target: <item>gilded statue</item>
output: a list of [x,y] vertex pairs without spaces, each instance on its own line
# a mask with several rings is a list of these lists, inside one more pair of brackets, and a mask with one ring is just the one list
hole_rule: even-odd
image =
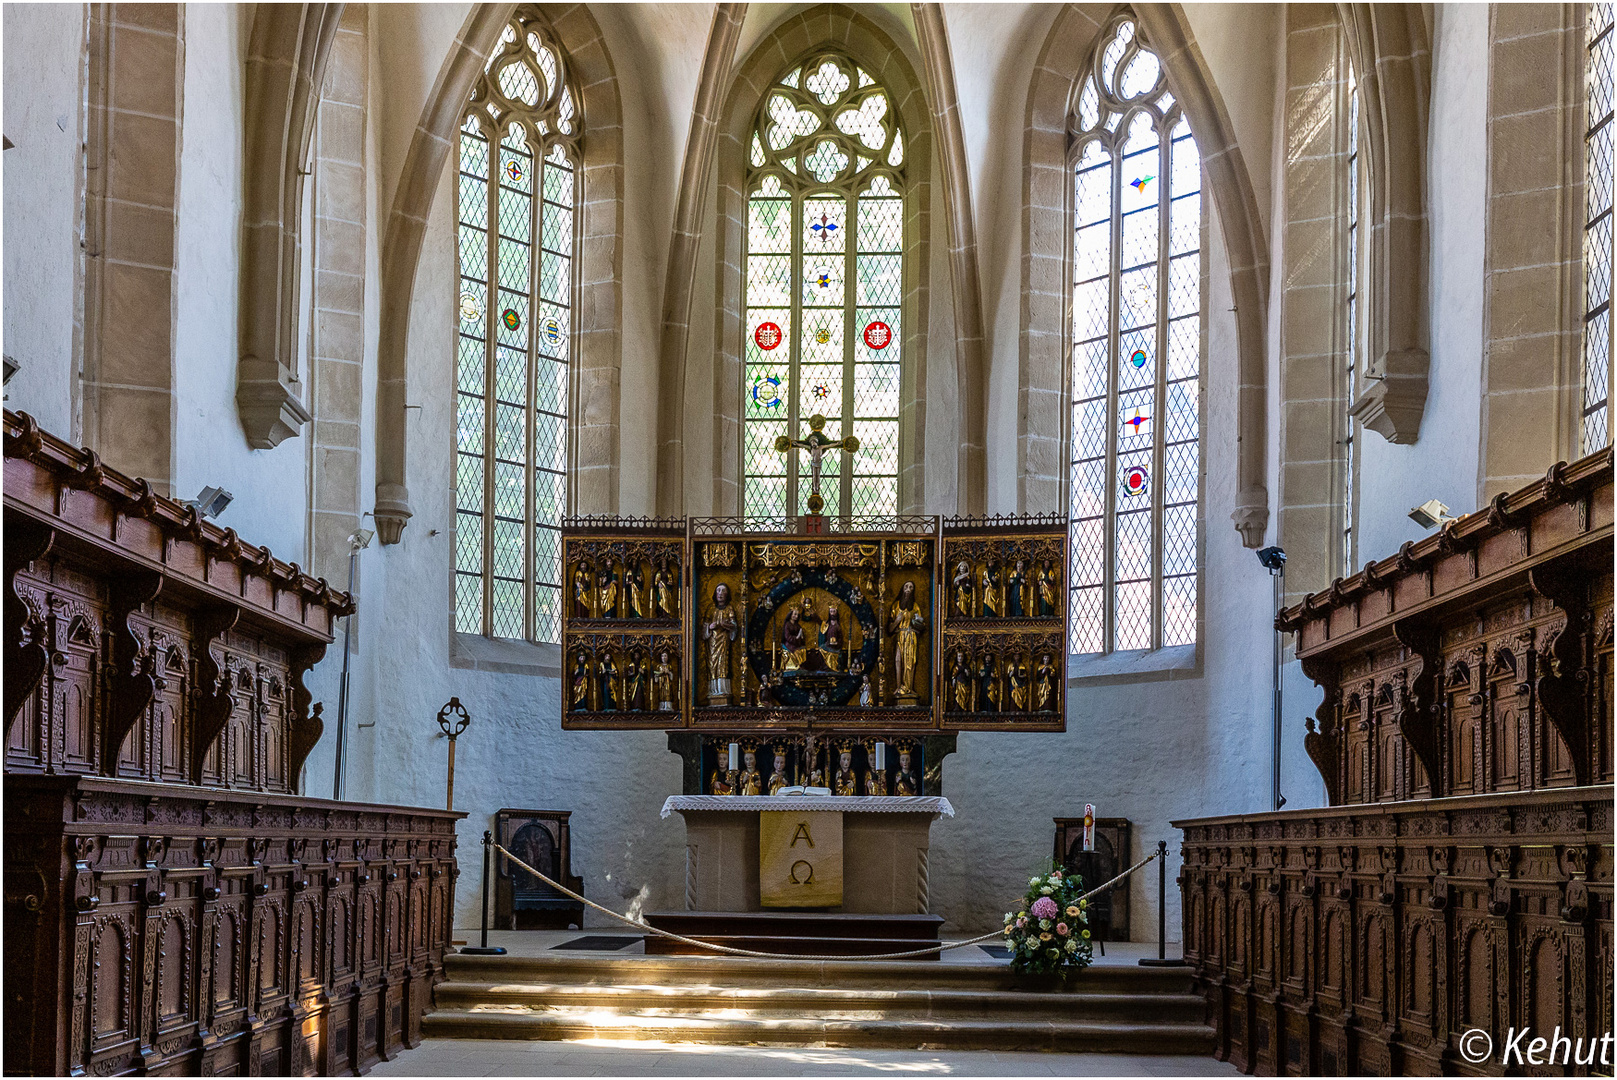
[[984,655],[980,661],[976,672],[977,686],[977,696],[974,711],[991,712],[1000,710],[1000,685],[993,655]]
[[616,692],[618,671],[609,653],[603,653],[598,659],[596,669],[597,691],[597,711],[616,711],[618,707]]
[[730,795],[735,793],[735,787],[737,776],[736,772],[728,772],[724,767],[726,760],[725,753],[721,749],[719,759],[719,764],[712,773],[709,782],[709,795]]
[[863,794],[868,797],[873,796],[884,796],[888,795],[887,784],[887,772],[885,768],[879,769],[874,766],[875,757],[873,752],[869,752],[869,760],[872,764],[870,769],[865,773],[863,788]]
[[894,640],[894,665],[898,698],[913,704],[915,697],[915,682],[920,651],[920,635],[925,629],[925,618],[916,597],[915,583],[907,580],[902,586],[893,608],[888,631]]
[[1030,691],[1029,669],[1025,659],[1019,657],[1006,664],[1012,711],[1021,712],[1028,711]]
[[665,649],[659,653],[659,661],[651,676],[653,695],[657,711],[677,711],[678,676],[670,657],[669,651]]
[[963,618],[972,618],[975,614],[973,585],[971,568],[968,562],[961,560],[958,564],[952,581],[954,593],[954,604],[956,612]]
[[637,563],[626,575],[625,590],[627,595],[630,617],[637,619],[646,619],[645,592],[645,579],[642,567]]
[[763,779],[757,767],[756,752],[753,748],[745,748],[743,754],[743,766],[738,781],[738,793],[745,796],[754,796],[762,794],[763,786]]
[[841,796],[857,796],[857,779],[852,763],[852,753],[849,747],[843,746],[840,750],[837,768],[834,773],[832,790],[834,795]]
[[590,678],[587,658],[580,652],[575,655],[575,663],[571,677],[571,688],[570,707],[571,711],[589,711]]
[[981,595],[982,613],[984,617],[1003,617],[1003,597],[1001,591],[1001,575],[997,562],[991,561],[984,565],[981,576]]
[[575,566],[573,577],[573,591],[574,617],[582,619],[592,618],[594,613],[594,595],[588,563],[581,562]]
[[781,788],[791,786],[786,770],[786,754],[784,748],[778,745],[773,748],[773,770],[768,779],[768,791],[771,796],[778,794]]
[[840,673],[843,669],[843,659],[846,646],[846,639],[842,627],[838,606],[833,603],[828,606],[827,613],[819,637],[819,648],[829,670]]
[[731,647],[739,633],[739,620],[731,600],[729,586],[721,581],[714,588],[714,604],[702,626],[702,637],[707,645],[709,684],[709,703],[713,705],[732,705],[731,672]]
[[782,624],[781,643],[782,671],[796,671],[805,660],[807,652],[806,636],[799,610],[795,605],[788,609]]
[[1018,558],[1006,580],[1006,616],[1012,618],[1023,618],[1031,606],[1030,582],[1025,559]]
[[1060,577],[1052,559],[1046,559],[1039,575],[1038,585],[1039,593],[1039,614],[1043,617],[1053,616],[1057,613],[1060,587]]
[[677,571],[664,564],[659,565],[653,578],[654,604],[655,616],[659,618],[672,619],[678,618],[680,613],[679,609]]
[[598,575],[597,584],[598,603],[597,617],[607,619],[617,618],[618,590],[618,581],[609,564],[604,564]]
[[651,666],[648,658],[642,653],[638,653],[638,662],[632,655],[628,660],[625,671],[625,698],[628,711],[639,712],[647,711],[648,692],[651,675]]
[[956,711],[969,712],[973,711],[971,671],[964,650],[957,650],[950,674],[950,681],[953,692]]
[[1035,699],[1037,711],[1049,711],[1055,709],[1056,670],[1051,654],[1046,653],[1041,656],[1035,679]]
[[911,750],[901,747],[899,751],[899,770],[894,783],[894,794],[900,796],[917,796],[920,791],[920,781],[913,768]]

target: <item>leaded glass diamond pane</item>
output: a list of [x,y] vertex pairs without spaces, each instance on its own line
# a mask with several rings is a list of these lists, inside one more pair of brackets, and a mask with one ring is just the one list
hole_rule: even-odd
[[854,353],[856,377],[860,366],[867,364],[897,364],[901,358],[902,316],[900,307],[887,308],[859,308],[855,313]]
[[902,293],[902,255],[867,254],[857,256],[857,277],[856,304],[867,305],[894,306],[900,301]]
[[1118,582],[1149,580],[1152,572],[1151,510],[1148,498],[1142,508],[1118,514],[1114,525],[1116,536],[1115,571]]
[[541,356],[535,362],[535,407],[542,411],[558,415],[565,415],[567,403],[567,365]]
[[1150,648],[1151,642],[1151,582],[1147,580],[1119,584],[1115,590],[1116,650],[1138,650]]
[[557,471],[564,471],[566,466],[566,442],[561,418],[547,413],[538,413],[534,415],[535,465]]
[[882,122],[888,111],[888,104],[886,94],[878,91],[868,95],[854,108],[847,108],[837,114],[833,122],[837,129],[847,135],[856,136],[863,145],[873,151],[880,151],[886,144],[887,135]]
[[[805,363],[800,370],[801,388],[799,410],[800,417],[808,417],[817,414],[833,418],[842,416],[842,365],[812,365]],[[841,437],[831,434],[829,424],[825,433],[832,438]],[[810,354],[805,347],[805,360]]]
[[1614,175],[1613,151],[1617,127],[1612,115],[1614,92],[1617,88],[1617,54],[1612,23],[1613,4],[1590,3],[1587,16],[1586,105],[1587,124],[1586,149],[1587,226],[1585,233],[1585,308],[1582,452],[1590,454],[1610,443],[1609,398],[1612,358],[1613,228],[1612,206]]
[[543,225],[542,238],[542,246],[548,251],[558,255],[570,257],[573,252],[573,210],[546,201],[542,206]]
[[485,362],[485,346],[482,341],[472,337],[463,335],[460,339],[457,363],[457,388],[463,392],[480,395],[484,392],[486,383]]
[[524,636],[523,623],[522,582],[496,578],[492,581],[493,601],[493,636],[503,638],[520,638]]
[[544,200],[561,206],[570,208],[574,206],[574,172],[557,147],[547,156],[545,162],[543,196]]
[[1167,578],[1163,585],[1163,645],[1168,647],[1195,643],[1196,638],[1197,622],[1197,577],[1192,573],[1184,576]]
[[755,254],[749,257],[748,266],[746,299],[749,306],[758,307],[780,307],[789,304],[791,285],[791,255],[772,256]]
[[854,476],[852,483],[852,504],[850,512],[855,515],[891,514],[897,505],[897,477],[866,477]]
[[745,425],[744,452],[744,462],[747,473],[754,476],[767,475],[785,477],[787,470],[787,456],[777,452],[774,445],[777,438],[787,433],[785,421],[750,421]]
[[819,259],[824,256],[841,253],[845,250],[847,230],[846,211],[846,200],[839,197],[806,199],[803,204],[803,233],[801,241],[805,258]]
[[[898,364],[857,364],[854,369],[855,417],[896,417],[899,411],[900,369]],[[882,471],[897,471],[896,456],[893,467]],[[864,434],[857,430],[855,434],[863,440]],[[857,458],[865,453],[862,446]]]
[[1077,654],[1099,653],[1103,648],[1102,589],[1098,586],[1072,590],[1070,602],[1070,650]]
[[535,586],[534,595],[536,605],[535,622],[535,641],[554,644],[560,642],[560,620],[561,590],[554,586]]
[[564,363],[569,355],[571,324],[571,311],[567,307],[549,302],[541,302],[537,312],[536,335],[539,355]]
[[494,503],[496,516],[520,520],[524,516],[526,501],[525,468],[521,465],[496,460],[494,468]]
[[561,577],[559,534],[557,530],[547,527],[535,528],[534,578],[537,583],[554,587],[559,584]]
[[782,363],[761,363],[748,366],[743,406],[748,419],[774,419],[785,415],[787,407],[786,399],[789,375],[788,367]]
[[1073,405],[1073,448],[1076,459],[1081,460],[1099,457],[1105,453],[1109,432],[1106,422],[1106,402],[1104,398],[1092,398]]
[[533,476],[533,490],[535,524],[547,526],[559,523],[563,515],[565,507],[565,477],[562,473],[549,471],[544,469],[535,469]]
[[456,570],[467,573],[478,574],[482,572],[484,555],[483,546],[483,520],[478,514],[463,511],[456,514]]
[[1193,573],[1195,568],[1196,530],[1196,509],[1193,503],[1169,506],[1165,509],[1163,531],[1164,554],[1163,571],[1166,575]]
[[1078,519],[1075,526],[1072,577],[1078,586],[1098,585],[1103,581],[1105,550],[1103,521],[1097,517]]
[[805,253],[801,291],[803,307],[841,307],[844,302],[844,289],[845,259],[839,255],[829,256],[817,253],[811,258]]
[[494,522],[493,571],[496,578],[520,579],[523,572],[523,524],[519,521],[510,521],[497,518]]
[[[855,476],[896,475],[898,470],[898,425],[896,420],[854,420],[853,432],[860,440],[860,449],[851,456]],[[855,513],[863,512],[855,508]]]
[[475,634],[482,631],[482,579],[477,573],[457,573],[455,575],[455,628],[457,632]]
[[786,515],[786,478],[782,476],[776,477],[754,476],[749,478],[745,491],[744,516],[751,518],[777,518]]
[[457,394],[457,449],[464,452],[481,455],[484,449],[484,402],[482,398],[464,394]]
[[[768,199],[755,197],[749,203],[749,251],[756,253],[776,253],[789,254],[791,250],[791,203],[783,199]],[[821,212],[829,215],[829,208]]]
[[1109,307],[1110,285],[1108,279],[1102,278],[1076,287],[1074,295],[1074,334],[1077,341],[1103,340],[1107,331],[1110,311]]
[[873,198],[868,196],[859,198],[858,207],[859,223],[858,250],[869,252],[900,252],[902,248],[903,216],[903,200],[894,198]]
[[1125,268],[1154,265],[1158,256],[1158,226],[1159,212],[1154,199],[1148,205],[1125,214],[1123,220],[1121,265]]
[[[481,512],[484,504],[484,471],[485,465],[480,444],[471,452],[456,453],[457,478],[456,482],[457,508],[464,511]],[[463,565],[461,569],[470,569]]]
[[1105,511],[1106,487],[1104,480],[1106,464],[1104,457],[1079,462],[1074,467],[1072,515],[1075,519],[1101,515]]
[[1156,323],[1157,268],[1152,265],[1120,275],[1119,328],[1123,330],[1154,327]]
[[1174,257],[1169,264],[1169,318],[1177,318],[1198,312],[1200,305],[1199,254]]
[[1103,336],[1086,344],[1075,346],[1073,366],[1074,394],[1081,399],[1107,393],[1109,350]]
[[538,82],[533,72],[519,61],[508,64],[499,70],[500,87],[507,97],[530,106],[538,105],[539,98]]
[[1154,387],[1156,380],[1156,329],[1154,324],[1144,329],[1119,334],[1119,356],[1117,385],[1120,390],[1128,390],[1141,387]]

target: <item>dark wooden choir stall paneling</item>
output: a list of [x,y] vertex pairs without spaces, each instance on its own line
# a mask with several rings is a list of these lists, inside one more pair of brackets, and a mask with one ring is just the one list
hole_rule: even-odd
[[[1586,1040],[1564,1045],[1549,1074],[1610,1073],[1611,1063],[1587,1062],[1590,1044],[1613,1029],[1612,452],[1607,448],[1514,491],[1281,613],[1276,624],[1293,635],[1304,672],[1323,690],[1323,701],[1307,724],[1306,749],[1323,777],[1330,808],[1182,821],[1184,944],[1218,1033],[1218,1054],[1250,1073],[1297,1075],[1498,1074],[1509,1029],[1532,1027],[1532,1036]],[[1460,1037],[1473,1028],[1488,1032],[1496,1052],[1482,1065],[1466,1061]]]
[[298,1074],[357,1072],[419,1041],[419,1021],[442,970],[453,908],[456,812],[309,799],[299,795],[301,771],[324,726],[302,678],[320,659],[351,599],[176,502],[41,430],[29,416],[4,413],[5,693],[5,1071],[41,1074]]

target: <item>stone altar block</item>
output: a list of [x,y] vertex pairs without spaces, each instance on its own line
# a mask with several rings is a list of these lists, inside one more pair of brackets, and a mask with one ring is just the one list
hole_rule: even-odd
[[[753,912],[764,910],[760,873],[761,814],[768,812],[840,813],[842,823],[842,904],[818,909],[853,914],[928,914],[927,864],[931,823],[940,816],[955,816],[948,799],[937,797],[734,796],[678,795],[666,799],[661,816],[667,818],[677,810],[686,821],[686,911]],[[781,910],[781,905],[770,903],[770,910]]]

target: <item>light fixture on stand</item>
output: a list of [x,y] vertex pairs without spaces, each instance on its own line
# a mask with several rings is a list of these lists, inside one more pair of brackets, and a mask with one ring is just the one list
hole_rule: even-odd
[[[345,790],[347,706],[349,695],[350,665],[350,648],[354,611],[345,616],[343,654],[339,689],[338,724],[334,778],[333,799],[343,800]],[[359,552],[368,546],[374,535],[374,530],[358,529],[348,537],[350,552],[347,592],[352,597],[355,584],[355,575]]]
[[1410,510],[1408,516],[1423,528],[1429,529],[1435,526],[1439,526],[1448,521],[1457,520],[1454,516],[1449,513],[1449,508],[1437,499],[1430,499]]
[[195,499],[186,500],[186,505],[195,507],[203,518],[217,518],[233,500],[234,496],[229,492],[219,487],[209,486],[203,488]]
[[[1273,665],[1273,695],[1272,718],[1273,730],[1272,795],[1273,809],[1277,811],[1283,807],[1286,801],[1280,790],[1282,730],[1282,675],[1283,643],[1282,632],[1277,626],[1275,630]],[[1257,551],[1261,565],[1270,572],[1274,583],[1274,606],[1277,617],[1283,605],[1286,553],[1280,546],[1271,546]]]

